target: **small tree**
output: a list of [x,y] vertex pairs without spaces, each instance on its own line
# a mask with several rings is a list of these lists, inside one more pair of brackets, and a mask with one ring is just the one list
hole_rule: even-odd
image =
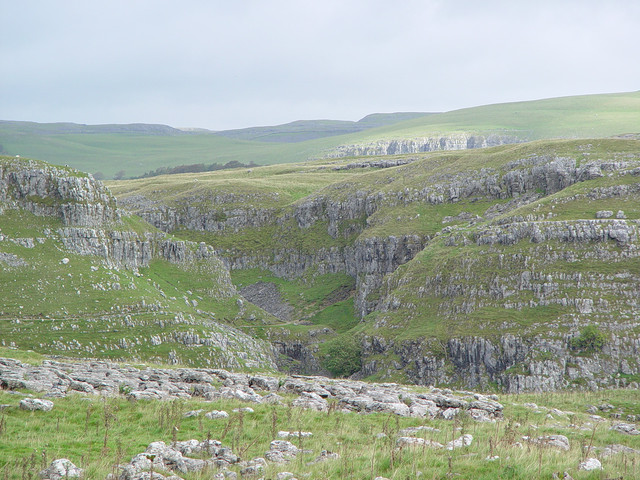
[[120,170],[114,174],[114,180],[121,180],[123,179],[125,175],[125,171],[124,170]]
[[334,339],[323,345],[323,354],[321,362],[322,366],[336,376],[341,377],[345,377],[351,375],[361,369],[361,358],[362,348],[360,343],[356,337],[350,336],[342,336]]
[[570,342],[570,347],[574,350],[578,350],[587,353],[594,353],[602,350],[607,340],[606,334],[598,329],[595,325],[590,325],[583,328],[578,336],[571,338]]

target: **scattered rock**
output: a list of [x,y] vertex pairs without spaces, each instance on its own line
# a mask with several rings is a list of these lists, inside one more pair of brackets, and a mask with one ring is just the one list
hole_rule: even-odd
[[465,434],[456,439],[451,441],[444,447],[448,450],[451,450],[463,447],[470,446],[473,440],[473,436],[469,434]]
[[269,461],[276,463],[282,463],[287,462],[293,459],[297,456],[299,449],[289,441],[281,440],[273,440],[270,445],[270,450],[265,453],[265,458]]
[[20,409],[24,410],[33,411],[37,410],[48,411],[52,410],[54,406],[53,402],[48,400],[33,398],[26,398],[21,401],[19,405]]
[[83,470],[74,465],[70,460],[63,458],[54,460],[47,469],[41,471],[39,476],[43,479],[52,480],[63,480],[69,478],[77,478],[83,476]]
[[624,434],[631,435],[640,435],[640,430],[637,429],[637,425],[628,423],[620,423],[613,425],[610,429]]
[[591,471],[594,470],[600,470],[602,469],[602,465],[600,461],[598,459],[594,458],[587,458],[587,459],[579,464],[578,469],[581,470]]

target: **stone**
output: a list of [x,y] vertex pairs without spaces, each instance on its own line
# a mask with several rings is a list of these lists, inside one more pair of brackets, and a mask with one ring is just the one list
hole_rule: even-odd
[[566,451],[570,451],[570,446],[569,441],[567,437],[563,435],[550,435],[548,436],[542,436],[532,439],[526,436],[522,439],[539,445],[556,448]]
[[199,409],[197,410],[192,410],[184,413],[183,416],[185,418],[196,417],[200,415],[204,410],[203,409]]
[[613,425],[610,429],[624,434],[631,435],[640,435],[640,430],[638,430],[637,425],[628,423],[620,423]]
[[232,410],[232,412],[237,413],[254,413],[254,409],[250,407],[244,407],[240,408],[237,408]]
[[327,401],[321,397],[317,394],[312,392],[302,392],[298,398],[293,401],[292,406],[315,410],[320,411],[327,411],[329,406]]
[[276,479],[279,480],[295,480],[295,476],[293,473],[289,472],[280,472],[276,475]]
[[432,448],[441,448],[444,446],[438,442],[437,442],[419,437],[408,437],[400,436],[396,441],[396,447],[403,447],[424,446]]
[[54,460],[47,469],[40,471],[40,478],[50,480],[63,480],[67,478],[80,478],[83,474],[83,470],[79,468],[67,459],[63,458]]
[[464,434],[458,438],[447,443],[444,449],[452,450],[463,447],[470,446],[473,440],[473,436],[469,434]]
[[587,471],[600,470],[602,469],[602,465],[600,461],[598,459],[594,458],[587,458],[587,459],[579,464],[578,469]]
[[601,219],[609,218],[613,216],[613,211],[607,210],[596,211],[596,218]]
[[295,458],[299,452],[299,449],[289,441],[281,440],[273,440],[270,445],[270,450],[266,452],[265,456],[266,460],[276,463],[282,463],[287,462]]
[[225,411],[222,411],[214,410],[210,412],[209,412],[204,415],[206,418],[213,419],[228,418],[229,414]]
[[308,432],[296,431],[292,432],[286,431],[278,431],[277,436],[279,438],[286,438],[293,437],[297,438],[300,437],[305,438],[313,436],[312,432]]
[[19,404],[19,408],[23,410],[33,411],[40,410],[45,411],[49,411],[53,409],[54,405],[53,401],[43,399],[31,398],[26,398],[21,400]]
[[311,465],[329,460],[336,460],[340,458],[339,454],[334,452],[330,452],[326,450],[322,450],[320,455],[317,457],[312,461],[307,463],[307,465]]
[[630,455],[640,454],[640,450],[629,447],[624,445],[618,444],[611,444],[602,449],[599,454],[600,458],[604,458],[621,453],[624,453]]

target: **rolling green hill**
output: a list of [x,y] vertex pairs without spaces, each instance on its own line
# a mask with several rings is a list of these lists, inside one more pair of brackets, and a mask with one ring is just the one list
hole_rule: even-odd
[[[111,179],[118,172],[124,172],[125,177],[133,177],[161,167],[204,163],[253,162],[261,165],[298,162],[327,155],[351,155],[354,146],[370,148],[380,142],[418,140],[415,151],[423,151],[426,147],[419,142],[430,138],[429,149],[478,147],[489,136],[499,137],[499,143],[550,138],[594,138],[637,132],[640,128],[640,92],[580,96],[483,106],[436,114],[425,114],[406,121],[407,114],[374,114],[355,122],[315,121],[298,122],[274,127],[260,127],[222,132],[185,132],[165,126],[137,125],[80,126],[71,124],[36,124],[28,122],[0,122],[0,143],[5,153],[42,159],[57,164],[66,164],[90,173],[100,172]],[[445,146],[453,138],[452,146]],[[372,153],[381,153],[374,148]]]

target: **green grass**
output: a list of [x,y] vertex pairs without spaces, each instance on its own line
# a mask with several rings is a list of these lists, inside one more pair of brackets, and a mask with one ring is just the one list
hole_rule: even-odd
[[343,330],[353,323],[353,302],[352,298],[342,299],[349,296],[354,288],[354,280],[346,274],[339,274],[309,275],[295,279],[286,279],[278,277],[270,272],[259,269],[248,269],[246,270],[231,270],[231,276],[233,282],[239,289],[260,282],[271,283],[275,284],[284,301],[293,307],[292,322],[301,321]]
[[610,136],[623,133],[637,133],[637,126],[640,119],[640,92],[562,97],[540,100],[499,104],[467,108],[415,119],[378,129],[366,131],[361,134],[361,142],[372,141],[378,138],[412,138],[454,132],[466,132],[508,134],[520,136],[528,140],[548,138],[590,138]]
[[[56,231],[63,226],[59,220],[48,217],[40,217],[20,209],[4,209],[0,215],[1,234],[0,251],[22,262],[18,267],[0,261],[0,343],[3,349],[77,357],[140,360],[169,364],[171,357],[180,364],[222,366],[233,357],[233,349],[243,350],[242,338],[219,324],[237,326],[276,321],[265,312],[252,305],[238,305],[227,271],[214,259],[197,261],[180,265],[157,259],[136,270],[121,268],[95,256],[74,254],[64,248]],[[202,340],[218,334],[229,338],[231,350],[227,351],[215,346],[210,348],[186,347],[179,339],[186,334],[198,335]],[[118,229],[134,231],[141,235],[157,231],[138,218],[125,216]],[[154,336],[163,340],[159,345],[151,341]],[[20,239],[30,239],[34,244],[30,247]]]
[[[244,405],[236,401],[221,400],[206,402],[197,399],[171,402],[145,401],[130,402],[122,398],[99,398],[74,395],[54,400],[55,406],[51,412],[26,412],[16,408],[21,397],[0,391],[0,404],[11,405],[0,413],[0,475],[11,480],[31,477],[56,458],[66,458],[86,469],[85,478],[103,478],[114,471],[115,464],[127,462],[136,454],[144,451],[150,442],[212,438],[220,441],[243,459],[263,457],[278,430],[312,432],[312,437],[291,440],[297,447],[311,451],[284,465],[269,464],[264,472],[265,478],[274,478],[279,471],[291,471],[298,477],[308,472],[312,478],[368,480],[378,475],[397,480],[415,477],[420,471],[423,478],[445,479],[452,476],[485,480],[500,478],[518,479],[551,478],[551,473],[568,471],[577,480],[624,477],[633,479],[640,471],[636,458],[617,454],[603,461],[603,471],[595,474],[577,470],[578,463],[584,458],[583,446],[590,446],[593,452],[611,443],[620,443],[636,449],[640,449],[640,438],[609,431],[612,420],[605,420],[596,426],[584,411],[588,405],[613,404],[616,412],[631,414],[639,410],[638,396],[632,390],[606,390],[597,392],[572,392],[501,396],[500,400],[505,406],[505,420],[498,423],[477,423],[463,416],[454,421],[394,417],[386,414],[324,413],[302,410],[286,406],[293,398],[285,395],[285,406],[251,405],[255,413],[231,414],[230,419],[212,420],[201,417],[183,418],[183,413],[197,409],[230,411]],[[418,436],[445,444],[465,432],[475,438],[469,447],[450,451],[418,447],[395,449],[399,429],[427,424],[439,431],[426,431]],[[521,439],[523,435],[535,436],[561,434],[569,438],[571,448],[568,452],[529,445]],[[340,459],[308,465],[323,450],[339,453]],[[186,473],[180,475],[187,480],[209,479],[214,471],[203,473]],[[572,412],[547,418],[550,407]],[[542,410],[536,411],[522,405],[534,401]],[[496,462],[484,460],[491,454],[498,456]]]
[[299,162],[318,157],[341,145],[364,144],[386,139],[418,138],[462,133],[515,135],[528,140],[551,138],[590,138],[637,132],[637,126],[640,122],[640,92],[614,94],[578,96],[476,107],[429,115],[360,132],[292,143],[264,142],[232,139],[210,134],[170,135],[154,135],[111,133],[52,133],[38,124],[17,128],[13,125],[0,123],[0,143],[9,154],[38,158],[57,164],[68,164],[83,171],[93,173],[99,171],[111,179],[116,172],[123,170],[128,178],[160,167],[202,163],[226,163],[234,160],[244,162],[251,160],[259,164],[269,164]]

